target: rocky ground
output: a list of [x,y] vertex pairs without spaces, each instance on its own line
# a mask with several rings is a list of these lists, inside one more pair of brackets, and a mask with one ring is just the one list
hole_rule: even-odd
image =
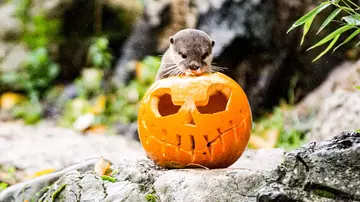
[[10,164],[24,170],[26,173],[30,174],[40,170],[53,168],[59,169],[74,163],[90,158],[104,156],[113,161],[118,162],[125,158],[135,159],[144,157],[144,152],[139,142],[131,140],[123,136],[101,135],[86,135],[79,134],[71,130],[52,126],[47,124],[43,124],[36,126],[26,126],[16,123],[0,123],[0,165]]
[[[43,124],[36,126],[26,126],[14,123],[0,123],[0,165],[13,165],[29,174],[45,169],[53,168],[60,169],[72,164],[91,158],[103,156],[115,163],[120,163],[124,159],[142,159],[147,157],[140,143],[131,139],[122,136],[100,135],[86,135],[79,134],[71,130]],[[261,149],[259,150],[247,150],[239,160],[232,165],[233,168],[246,168],[269,169],[273,168],[281,161],[285,151],[281,149]]]
[[[94,173],[92,165],[96,160],[90,160],[50,175],[42,177],[42,184],[51,186],[35,186],[39,179],[31,181],[11,187],[0,194],[0,201],[23,201],[36,193],[34,189],[22,189],[26,186],[31,188],[36,187],[38,192],[34,199],[38,201],[164,201],[272,201],[360,201],[360,176],[358,159],[360,143],[360,133],[341,133],[332,139],[316,143],[310,143],[292,152],[286,154],[284,160],[274,168],[260,170],[256,168],[234,168],[209,170],[199,169],[181,169],[167,170],[159,168],[151,161],[146,159],[136,160],[123,160],[111,167],[114,171],[111,178],[104,178]],[[39,192],[42,187],[46,188]]]
[[[28,175],[31,175],[45,169],[56,169],[57,172],[27,181],[22,184],[17,184],[7,189],[0,198],[11,195],[18,191],[22,192],[24,184],[27,188],[28,193],[34,194],[39,191],[39,188],[48,186],[63,175],[73,170],[84,171],[92,170],[99,157],[103,156],[114,164],[122,164],[126,161],[133,166],[138,163],[148,165],[154,167],[147,159],[144,151],[139,142],[127,138],[123,136],[97,135],[86,135],[80,134],[68,129],[56,127],[46,123],[35,126],[27,126],[17,123],[0,123],[0,165],[10,165],[15,167]],[[241,158],[230,167],[232,169],[246,170],[251,169],[262,171],[274,169],[283,159],[285,152],[283,149],[262,149],[258,150],[246,150]],[[16,201],[20,198],[16,197]]]

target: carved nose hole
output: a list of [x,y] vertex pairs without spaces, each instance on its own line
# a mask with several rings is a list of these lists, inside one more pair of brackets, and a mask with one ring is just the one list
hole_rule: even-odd
[[189,112],[186,117],[184,121],[185,124],[191,125],[195,125],[195,123],[193,119],[192,114]]
[[212,114],[226,110],[228,99],[222,92],[218,91],[209,97],[209,99],[208,104],[204,106],[197,106],[198,110],[201,114]]
[[172,103],[171,95],[169,94],[164,94],[159,97],[159,100],[157,106],[159,113],[162,116],[167,116],[178,113],[180,106],[174,105],[173,101]]

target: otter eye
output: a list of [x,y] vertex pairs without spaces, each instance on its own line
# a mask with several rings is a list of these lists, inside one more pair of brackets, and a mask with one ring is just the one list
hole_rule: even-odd
[[181,52],[178,53],[183,57],[181,58],[186,59],[188,57],[186,55]]
[[203,60],[207,58],[209,54],[207,53],[205,53],[202,57]]

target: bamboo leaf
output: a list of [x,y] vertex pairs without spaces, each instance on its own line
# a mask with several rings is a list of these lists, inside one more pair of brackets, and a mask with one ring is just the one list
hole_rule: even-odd
[[349,37],[335,48],[334,48],[333,52],[335,52],[338,48],[347,43],[356,36],[360,33],[360,28],[359,28],[353,32]]
[[337,34],[339,35],[336,35],[326,49],[317,56],[312,62],[314,62],[320,58],[331,49],[339,38],[341,34]]
[[360,26],[360,20],[358,16],[354,15],[350,15],[348,16],[343,16],[345,17],[341,18],[349,24],[358,26],[359,24]]
[[341,33],[345,32],[350,29],[353,28],[353,25],[345,25],[341,27],[331,33],[327,36],[311,47],[306,50],[308,51],[312,49],[322,45],[326,43],[331,40],[338,35],[343,34]]
[[303,33],[302,38],[300,44],[301,45],[303,44],[305,37],[308,32],[315,17],[314,15],[313,17],[306,21],[303,29]]
[[359,5],[356,4],[350,0],[346,0],[351,4],[357,9],[359,9],[360,8]]
[[316,34],[320,33],[336,16],[340,13],[342,9],[340,8],[338,8],[332,12],[325,20],[320,27],[317,33]]
[[327,2],[324,2],[315,8],[310,11],[299,19],[291,26],[287,32],[288,33],[295,28],[302,25],[303,24],[308,20],[315,16],[330,5],[331,5],[329,1],[325,1]]

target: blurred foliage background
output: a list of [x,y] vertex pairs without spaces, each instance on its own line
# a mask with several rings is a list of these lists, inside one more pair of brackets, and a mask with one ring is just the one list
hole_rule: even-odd
[[[40,122],[48,122],[64,127],[68,127],[83,133],[117,134],[132,130],[132,138],[136,139],[136,123],[138,104],[148,87],[153,83],[168,37],[180,29],[187,27],[198,28],[208,32],[217,42],[215,53],[215,62],[228,68],[227,74],[233,78],[245,89],[254,112],[255,122],[249,148],[268,148],[279,147],[292,150],[305,142],[307,130],[293,124],[291,128],[285,124],[285,113],[293,109],[296,104],[323,81],[327,74],[343,60],[356,60],[359,50],[348,45],[346,50],[329,56],[321,62],[312,65],[311,59],[319,53],[308,53],[299,47],[300,39],[306,49],[317,39],[312,29],[285,34],[292,24],[321,1],[297,1],[291,2],[280,0],[272,2],[250,1],[243,3],[228,1],[219,8],[206,1],[199,1],[195,4],[185,4],[183,0],[160,1],[124,0],[58,1],[8,0],[0,4],[0,12],[5,23],[0,26],[0,45],[4,53],[0,58],[0,75],[1,111],[0,120],[5,121],[22,121],[28,124],[36,124]],[[327,11],[318,21],[311,19],[314,26],[319,25],[331,11]],[[233,38],[224,34],[223,27],[227,27],[234,34]],[[233,26],[221,26],[218,22],[228,23]],[[183,11],[184,17],[179,17],[177,11]],[[193,14],[193,9],[198,10],[198,14]],[[305,43],[302,39],[307,32]],[[330,33],[323,31],[320,35]]]

